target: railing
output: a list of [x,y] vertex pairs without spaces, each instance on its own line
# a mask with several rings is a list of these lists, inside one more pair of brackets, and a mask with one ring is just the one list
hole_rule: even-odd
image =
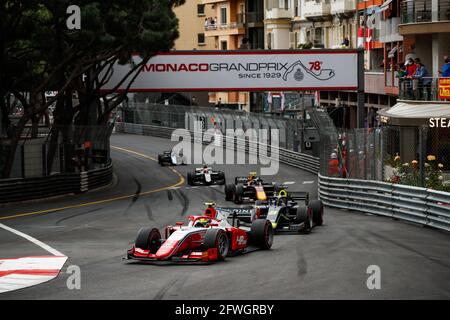
[[440,0],[437,7],[433,7],[433,0],[409,0],[401,3],[401,8],[402,24],[415,23],[431,22],[446,21],[450,21],[450,1],[446,0]]
[[111,183],[113,176],[113,167],[111,163],[104,168],[80,172],[82,173],[71,173],[59,174],[43,177],[27,179],[12,179],[0,180],[0,203],[7,203],[45,198],[70,194],[77,194],[105,186]]
[[[310,155],[296,152],[289,150],[272,146],[261,144],[260,143],[256,149],[251,149],[249,143],[242,139],[234,138],[232,145],[227,144],[227,137],[223,136],[222,146],[229,149],[233,148],[237,151],[244,151],[248,153],[257,154],[260,146],[268,147],[267,149],[271,148],[272,152],[279,154],[279,162],[316,174],[319,170],[319,159]],[[170,139],[174,129],[165,127],[146,125],[127,123],[116,123],[116,132],[119,132],[160,137]],[[193,137],[193,131],[189,131]],[[205,139],[205,140],[210,141],[212,139]],[[195,141],[199,143],[204,141]]]
[[325,205],[332,207],[349,210],[354,210],[416,223],[426,226],[448,231],[450,231],[450,193],[442,192],[429,189],[382,182],[351,179],[333,178],[319,175],[319,197]]
[[419,79],[415,78],[410,79],[406,78],[399,78],[399,99],[404,100],[434,101],[439,101],[439,78],[424,77]]

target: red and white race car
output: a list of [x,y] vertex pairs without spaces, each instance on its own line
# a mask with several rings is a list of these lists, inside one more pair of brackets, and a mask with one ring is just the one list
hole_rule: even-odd
[[164,231],[164,240],[157,228],[142,228],[138,233],[135,243],[127,253],[127,259],[132,259],[151,262],[208,263],[223,260],[228,256],[254,251],[260,249],[270,249],[272,245],[274,232],[270,221],[263,219],[253,221],[250,227],[234,227],[240,223],[234,216],[231,223],[227,220],[227,216],[216,210],[214,203],[208,203],[203,215],[197,216],[189,216],[189,222],[186,226],[183,222],[179,222],[174,226],[167,226]]

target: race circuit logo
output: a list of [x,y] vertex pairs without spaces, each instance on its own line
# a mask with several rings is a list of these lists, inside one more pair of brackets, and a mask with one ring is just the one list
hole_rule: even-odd
[[305,76],[304,72],[321,81],[326,81],[336,76],[334,69],[322,69],[322,61],[314,61],[310,62],[310,68],[307,68],[299,59],[298,61],[292,64],[285,72],[283,76],[283,81],[288,81],[288,76],[296,69],[293,76],[295,80],[299,82],[303,80]]

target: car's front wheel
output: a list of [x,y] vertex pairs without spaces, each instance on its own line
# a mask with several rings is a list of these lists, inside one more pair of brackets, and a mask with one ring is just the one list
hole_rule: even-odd
[[263,219],[259,219],[252,222],[250,234],[250,239],[252,244],[262,249],[266,250],[271,248],[273,243],[274,232],[272,226],[271,221]]
[[141,228],[138,233],[137,237],[135,241],[135,248],[138,248],[144,250],[149,250],[151,254],[155,254],[159,249],[161,245],[161,236],[159,230],[156,228]]
[[225,231],[221,229],[208,229],[206,233],[204,238],[204,242],[203,247],[204,245],[205,250],[215,248],[217,249],[217,254],[218,260],[224,260],[228,254],[230,246],[229,240],[227,235]]

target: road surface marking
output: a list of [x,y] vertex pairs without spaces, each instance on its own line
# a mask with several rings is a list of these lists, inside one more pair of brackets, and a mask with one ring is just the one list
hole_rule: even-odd
[[[19,214],[8,216],[0,217],[0,221],[3,220],[7,220],[21,217],[37,215],[46,213],[50,213],[67,210],[68,209],[73,209],[112,202],[127,199],[134,198],[137,194],[131,194],[113,198],[95,201],[73,205],[57,208],[48,209],[39,211]],[[140,193],[140,196],[144,196],[155,193],[168,190],[174,188],[184,185],[185,180],[182,174],[173,168],[165,167],[175,173],[179,178],[178,182],[172,185],[163,187]],[[111,146],[112,149],[115,149],[123,152],[130,153],[140,156],[153,161],[158,161],[153,158],[147,155],[131,150],[119,147]]]
[[64,254],[35,238],[22,232],[0,223],[0,228],[1,228],[25,239],[40,247],[54,256],[26,257],[11,259],[0,259],[0,293],[12,291],[33,286],[52,280],[58,276],[68,258]]
[[286,181],[288,182],[284,182],[283,185],[292,185],[296,183],[292,181]]
[[0,223],[0,228],[1,228],[8,231],[13,233],[31,242],[45,250],[55,256],[65,256],[65,255],[48,245],[24,233]]
[[303,184],[313,184],[316,182],[314,181],[304,181]]

